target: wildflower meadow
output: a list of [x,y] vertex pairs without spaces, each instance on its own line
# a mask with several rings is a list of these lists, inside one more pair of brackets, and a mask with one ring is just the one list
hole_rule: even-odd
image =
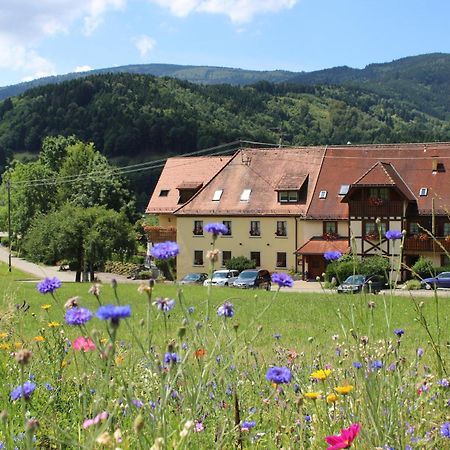
[[[57,278],[20,283],[1,266],[0,287],[3,291],[0,326],[0,449],[215,449],[253,448],[268,449],[450,449],[449,301],[437,295],[425,297],[395,296],[394,291],[378,294],[338,295],[334,293],[310,294],[289,291],[293,282],[287,274],[273,274],[273,292],[206,287],[182,287],[150,281],[143,284],[110,285],[62,284]],[[154,247],[154,256],[163,259],[174,258],[180,250],[175,243],[164,243]],[[209,224],[214,243],[222,230]]]

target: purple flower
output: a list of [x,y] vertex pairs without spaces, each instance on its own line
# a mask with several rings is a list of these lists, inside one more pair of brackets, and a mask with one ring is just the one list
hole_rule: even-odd
[[424,353],[424,349],[422,348],[418,348],[417,351],[417,357],[420,358],[422,357]]
[[450,438],[450,422],[445,422],[441,427],[440,434],[441,432],[441,436],[445,437]]
[[12,400],[17,400],[23,396],[24,398],[28,400],[36,388],[36,384],[32,382],[28,381],[22,385],[15,388],[10,394]]
[[53,391],[54,389],[54,387],[49,383],[44,383],[44,387],[49,391]]
[[328,261],[335,261],[341,258],[342,257],[342,253],[338,251],[329,251],[324,253],[324,258]]
[[269,368],[266,374],[266,379],[271,382],[277,384],[283,384],[288,383],[291,381],[291,377],[292,377],[290,369],[286,367],[272,367],[270,368]]
[[357,369],[361,369],[362,368],[362,364],[360,362],[356,361],[354,362],[353,363],[353,367]]
[[273,336],[274,339],[279,340],[281,338],[281,334],[279,333],[275,333]]
[[141,400],[137,399],[133,399],[132,402],[135,407],[139,409],[140,408],[142,408],[143,404],[143,402]]
[[117,306],[109,304],[111,305],[100,306],[96,313],[97,318],[103,320],[107,320],[111,319],[114,324],[118,324],[120,319],[130,317],[131,313],[131,305]]
[[402,232],[398,230],[390,230],[385,233],[385,235],[386,239],[391,240],[401,240],[403,236]]
[[164,356],[164,363],[167,364],[173,363],[174,364],[178,363],[180,360],[180,358],[177,353],[173,352],[174,353],[166,352]]
[[371,365],[372,370],[378,370],[382,368],[383,366],[383,365],[382,361],[378,360],[376,360],[372,362]]
[[220,234],[227,234],[229,230],[227,226],[222,223],[209,223],[204,226],[204,231],[209,232],[216,236]]
[[404,334],[404,330],[402,329],[395,329],[394,331],[394,335],[395,333],[399,338]]
[[282,287],[292,287],[293,285],[293,280],[288,274],[284,273],[273,273],[271,277],[271,281],[276,284],[281,288]]
[[151,254],[154,258],[159,259],[167,259],[174,258],[179,252],[179,247],[177,243],[170,241],[165,241],[167,242],[159,243],[155,244],[151,250]]
[[78,307],[76,308],[72,308],[67,311],[65,315],[65,320],[67,324],[72,325],[82,325],[89,321],[93,316],[92,312],[86,308],[82,307]]
[[255,427],[256,425],[256,421],[243,421],[241,425],[241,431],[248,431]]
[[217,310],[217,312],[218,316],[231,317],[233,317],[234,313],[234,308],[233,304],[229,302],[224,302]]
[[56,289],[61,287],[62,283],[61,282],[58,278],[54,277],[55,278],[46,278],[42,281],[37,284],[37,288],[40,293],[44,294],[49,293],[53,293]]
[[158,297],[154,303],[152,304],[154,305],[160,310],[166,313],[170,311],[174,308],[175,304],[175,300],[174,299]]

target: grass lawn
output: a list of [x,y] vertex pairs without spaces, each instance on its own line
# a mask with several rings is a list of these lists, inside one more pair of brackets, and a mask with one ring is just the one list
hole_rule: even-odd
[[[17,280],[29,278],[24,274],[8,274],[6,266],[0,265],[1,316],[0,321],[0,403],[8,416],[0,425],[0,442],[11,448],[20,440],[23,449],[46,448],[196,449],[201,448],[326,449],[325,437],[353,425],[361,428],[353,449],[399,448],[425,449],[448,448],[446,438],[439,430],[445,426],[450,393],[444,383],[449,360],[448,356],[450,301],[446,299],[424,298],[414,302],[411,298],[385,295],[336,295],[291,292],[285,287],[279,293],[228,288],[212,288],[156,284],[152,291],[138,292],[137,284],[101,285],[98,297],[89,292],[90,284],[65,283],[52,294],[39,294],[35,282]],[[73,297],[95,314],[85,325],[71,326],[66,323],[64,303]],[[101,320],[95,316],[99,304],[131,305],[131,316],[125,319]],[[159,298],[175,299],[175,308],[165,313],[152,304]],[[226,301],[233,303],[233,317],[219,317],[216,310]],[[32,350],[31,361],[21,362],[20,348]],[[93,347],[87,353],[77,348],[79,339]],[[33,390],[26,399],[22,386]],[[39,419],[39,427],[29,423],[31,418]],[[441,324],[441,336],[437,332],[437,321]]]

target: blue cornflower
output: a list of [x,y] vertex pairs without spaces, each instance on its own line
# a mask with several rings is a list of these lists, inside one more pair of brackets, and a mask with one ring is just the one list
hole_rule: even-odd
[[241,425],[241,431],[248,431],[255,427],[256,425],[256,421],[243,421]]
[[306,423],[311,423],[312,421],[312,417],[309,415],[305,415],[305,419],[304,417]]
[[24,384],[17,387],[12,391],[11,391],[10,395],[12,400],[17,400],[23,396],[24,398],[28,400],[36,388],[36,384],[32,382],[28,381],[24,383]]
[[282,287],[292,287],[293,285],[293,280],[288,274],[284,273],[273,273],[271,277],[271,281],[276,284],[281,288]]
[[424,353],[424,349],[422,348],[418,348],[417,351],[417,357],[420,358],[422,357]]
[[438,384],[441,386],[446,388],[450,386],[450,383],[448,379],[444,378],[443,379],[438,381]]
[[266,374],[266,379],[271,382],[277,384],[285,384],[290,382],[292,377],[290,369],[286,367],[272,367],[270,368],[269,368]]
[[385,233],[385,235],[386,239],[391,240],[401,240],[403,236],[402,232],[398,230],[390,230]]
[[180,362],[180,358],[177,353],[173,352],[174,353],[166,352],[164,356],[164,363],[167,364],[173,363],[174,364]]
[[371,365],[372,370],[378,370],[382,368],[383,366],[383,365],[382,361],[378,360],[376,360],[372,362]]
[[204,231],[211,233],[215,236],[219,235],[220,234],[227,234],[229,230],[227,226],[222,223],[209,223],[204,226]]
[[82,325],[89,321],[93,316],[92,312],[86,308],[82,307],[78,307],[74,308],[68,309],[65,315],[65,320],[67,324],[72,325]]
[[279,340],[281,338],[281,334],[279,333],[275,333],[273,336],[274,339]]
[[151,254],[154,258],[163,260],[173,258],[179,253],[179,247],[177,243],[170,241],[165,241],[167,242],[159,243],[155,244],[151,250]]
[[53,391],[54,389],[54,387],[49,383],[44,383],[44,387],[49,391]]
[[362,368],[362,364],[360,362],[356,361],[354,362],[353,363],[353,367],[357,369],[361,369]]
[[395,334],[399,337],[400,337],[404,334],[404,330],[402,329],[396,329],[394,330],[394,334]]
[[217,314],[220,316],[229,317],[233,317],[234,313],[234,308],[233,304],[229,302],[224,302],[217,310]]
[[49,293],[53,293],[56,289],[61,287],[62,284],[60,280],[56,277],[52,278],[48,278],[46,277],[45,279],[37,284],[37,289],[40,293],[44,294]]
[[191,314],[193,314],[195,310],[195,307],[194,306],[190,306],[188,309],[188,313]]
[[142,408],[143,404],[143,402],[141,400],[137,399],[133,399],[132,401],[133,405],[137,408]]
[[112,323],[117,325],[122,318],[130,317],[131,313],[131,305],[117,306],[113,305],[109,304],[111,305],[100,306],[96,313],[97,318],[103,320],[107,320],[111,319]]
[[335,261],[341,258],[342,257],[342,253],[338,251],[329,251],[324,253],[324,258],[328,261]]
[[158,297],[154,303],[152,304],[154,305],[160,310],[166,313],[170,311],[174,308],[175,304],[175,300],[174,299]]
[[441,427],[440,434],[441,432],[441,436],[445,437],[450,438],[450,422],[445,422]]

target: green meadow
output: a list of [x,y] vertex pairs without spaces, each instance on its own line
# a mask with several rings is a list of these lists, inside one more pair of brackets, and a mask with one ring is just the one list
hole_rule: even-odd
[[[36,286],[39,280],[1,265],[0,375],[4,381],[0,393],[1,417],[0,440],[6,448],[119,448],[123,449],[218,448],[328,448],[325,438],[358,423],[360,430],[351,446],[355,448],[445,448],[449,440],[441,431],[447,422],[450,393],[446,385],[450,336],[449,328],[450,302],[447,298],[376,295],[345,295],[292,292],[286,287],[277,292],[186,286],[182,288],[171,284],[142,284],[100,285],[95,295],[90,292],[91,284],[64,283],[52,293],[41,294]],[[94,318],[76,327],[65,322],[65,302],[75,296],[79,305],[93,312]],[[131,315],[115,322],[94,317],[99,305],[131,305]],[[174,308],[166,312],[157,308],[158,298],[175,299]],[[289,379],[272,379],[268,373],[272,367],[289,371]],[[216,311],[225,302],[233,304],[233,316],[219,316]],[[12,392],[27,383],[35,385],[31,394]],[[91,348],[76,349],[76,338],[91,342]],[[18,355],[23,348],[32,351],[25,363]]]

